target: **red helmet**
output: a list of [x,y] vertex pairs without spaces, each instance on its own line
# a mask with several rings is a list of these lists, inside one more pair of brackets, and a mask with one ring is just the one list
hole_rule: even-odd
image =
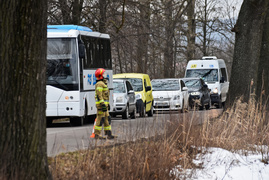
[[104,79],[104,76],[103,76],[106,70],[102,68],[100,68],[96,70],[95,73],[96,79],[99,80]]

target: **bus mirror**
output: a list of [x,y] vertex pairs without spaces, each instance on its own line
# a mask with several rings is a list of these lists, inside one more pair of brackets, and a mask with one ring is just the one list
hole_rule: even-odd
[[79,58],[85,58],[85,48],[84,44],[80,43],[79,46]]
[[224,83],[224,80],[225,82],[223,75],[220,80],[220,83]]

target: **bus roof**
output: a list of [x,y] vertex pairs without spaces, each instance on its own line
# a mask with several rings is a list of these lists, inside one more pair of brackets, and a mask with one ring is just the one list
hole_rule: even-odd
[[79,35],[91,36],[93,37],[104,38],[109,39],[110,38],[108,34],[98,33],[100,32],[94,32],[89,28],[84,26],[72,25],[48,25],[47,28],[47,33],[48,38],[53,37],[76,37]]
[[93,31],[89,28],[84,26],[72,25],[48,25],[47,28],[48,31],[59,31],[68,32],[70,30],[75,30],[86,31],[91,32]]

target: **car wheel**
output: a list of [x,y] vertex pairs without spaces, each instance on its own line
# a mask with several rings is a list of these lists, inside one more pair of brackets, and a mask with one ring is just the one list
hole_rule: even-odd
[[204,101],[202,101],[200,107],[199,105],[199,110],[203,110],[204,108]]
[[183,101],[181,110],[179,111],[182,113],[184,113],[184,101]]
[[128,119],[129,114],[129,110],[128,105],[127,105],[125,110],[123,114],[122,115],[123,120],[124,119]]
[[136,106],[133,111],[133,113],[131,113],[130,117],[131,115],[131,119],[136,119],[136,110],[137,112],[136,108]]
[[152,117],[153,115],[153,105],[152,103],[150,111],[147,113],[149,117]]
[[206,111],[207,110],[209,110],[211,106],[211,98],[206,106],[205,104]]

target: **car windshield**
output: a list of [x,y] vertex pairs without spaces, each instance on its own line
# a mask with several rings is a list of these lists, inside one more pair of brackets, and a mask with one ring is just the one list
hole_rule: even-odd
[[49,85],[53,86],[66,90],[78,90],[78,64],[76,59],[77,55],[76,46],[76,42],[75,38],[48,38],[47,41],[47,73],[46,71],[47,85]]
[[126,91],[125,87],[124,82],[121,82],[113,81],[113,86],[114,90],[113,88],[113,93],[126,93]]
[[136,92],[143,91],[143,86],[142,79],[138,78],[124,78],[126,79],[130,82],[133,87],[134,91]]
[[179,81],[180,80],[167,80],[161,79],[159,80],[152,80],[151,82],[152,86],[152,90],[155,91],[171,91],[180,90]]
[[196,77],[201,78],[206,82],[210,83],[214,83],[218,81],[218,70],[216,69],[195,69],[191,70],[187,70],[186,75],[186,77]]
[[185,85],[189,88],[200,88],[201,87],[201,83],[200,80],[196,79],[191,79],[189,80],[185,80]]

